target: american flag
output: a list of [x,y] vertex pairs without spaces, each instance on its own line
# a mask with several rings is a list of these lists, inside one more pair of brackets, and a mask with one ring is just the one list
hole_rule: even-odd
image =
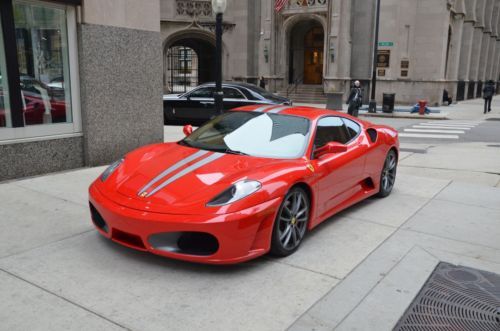
[[288,3],[289,0],[275,0],[275,8],[276,12],[278,12],[282,10],[284,6]]

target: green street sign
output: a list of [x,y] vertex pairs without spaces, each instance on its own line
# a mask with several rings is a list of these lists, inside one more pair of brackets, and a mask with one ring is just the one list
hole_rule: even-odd
[[394,43],[392,42],[379,42],[379,44],[378,45],[382,47],[390,47],[394,46]]

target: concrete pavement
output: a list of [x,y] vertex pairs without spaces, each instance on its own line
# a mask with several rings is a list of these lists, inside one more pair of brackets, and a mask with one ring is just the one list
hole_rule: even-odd
[[[101,238],[92,227],[87,204],[87,186],[102,172],[103,168],[83,169],[0,184],[0,315],[0,330],[285,330],[391,330],[440,260],[500,273],[500,150],[489,143],[474,142],[442,145],[401,145],[409,151],[411,146],[418,151],[401,153],[397,183],[392,195],[385,199],[369,199],[331,218],[309,234],[298,252],[285,259],[265,257],[238,266],[216,267],[179,262],[128,249]],[[457,117],[477,119],[478,105],[471,104],[457,111]],[[165,127],[167,140],[182,138],[181,127]],[[500,117],[497,109],[490,117]]]

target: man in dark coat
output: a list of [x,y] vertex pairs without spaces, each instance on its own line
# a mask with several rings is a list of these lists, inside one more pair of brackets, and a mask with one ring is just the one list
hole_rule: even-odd
[[361,107],[362,103],[362,91],[360,81],[356,80],[350,92],[348,99],[346,103],[349,105],[348,109],[348,113],[349,115],[357,117],[359,112],[359,108]]
[[495,85],[493,81],[489,80],[483,89],[483,97],[485,101],[484,110],[484,114],[491,111],[491,107],[492,99],[495,93]]

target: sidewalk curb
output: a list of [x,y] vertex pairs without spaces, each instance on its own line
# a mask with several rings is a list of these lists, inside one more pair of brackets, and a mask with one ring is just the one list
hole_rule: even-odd
[[392,113],[359,113],[359,116],[366,117],[390,118],[413,119],[437,120],[449,120],[446,113],[441,114],[437,115],[432,114],[428,115],[411,114],[407,113],[406,114]]

